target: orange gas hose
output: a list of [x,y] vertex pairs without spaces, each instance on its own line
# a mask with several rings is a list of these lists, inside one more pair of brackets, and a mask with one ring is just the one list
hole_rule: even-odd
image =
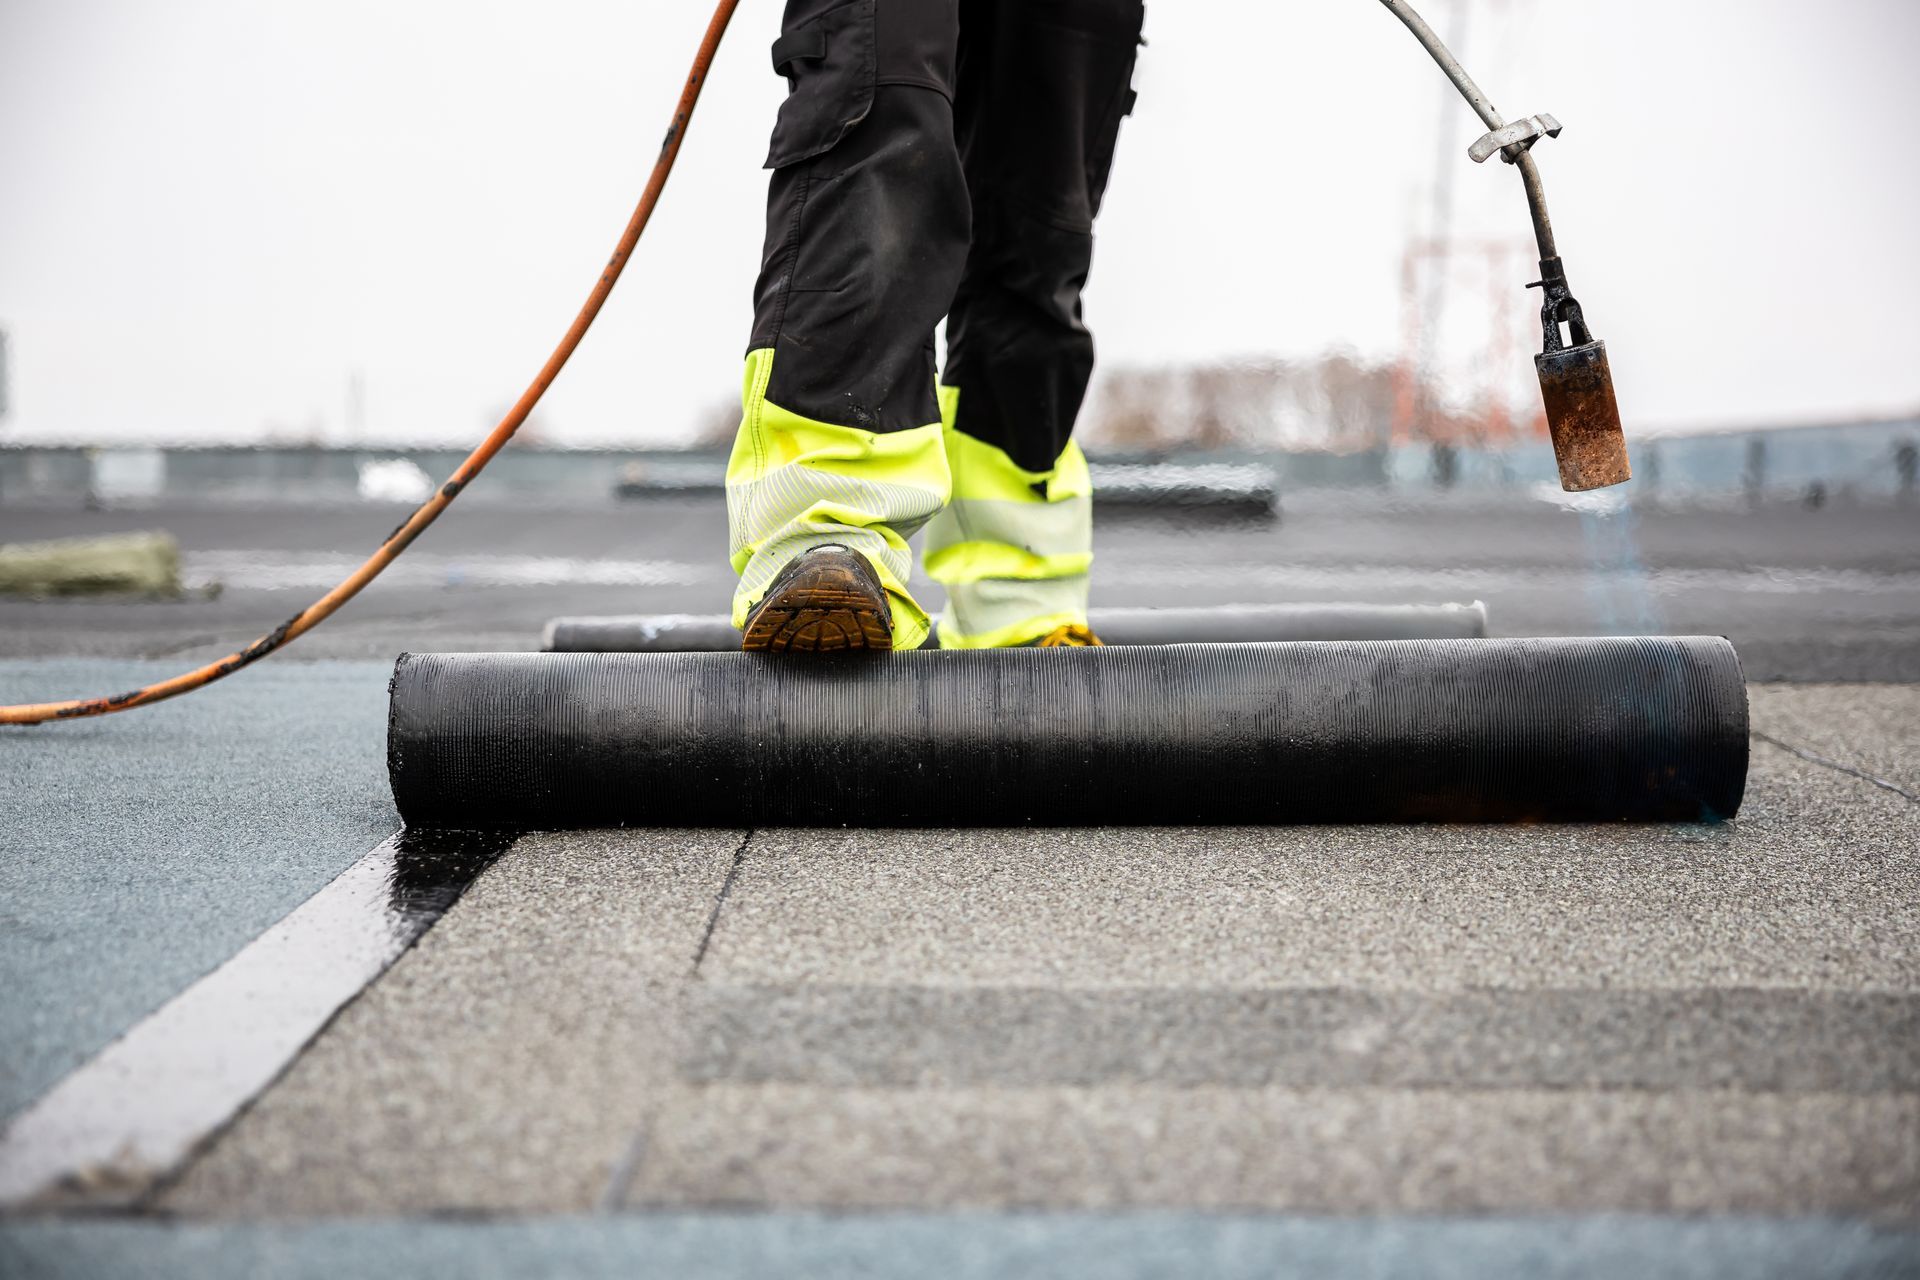
[[606,301],[647,224],[670,173],[710,67],[738,0],[718,0],[644,191],[612,255],[572,324],[526,390],[494,429],[426,502],[419,506],[357,570],[315,602],[245,648],[215,662],[172,678],[116,695],[36,704],[0,705],[0,724],[35,724],[47,721],[101,715],[153,703],[204,687],[278,650],[330,616],[375,578],[438,517],[516,433],[567,362]]

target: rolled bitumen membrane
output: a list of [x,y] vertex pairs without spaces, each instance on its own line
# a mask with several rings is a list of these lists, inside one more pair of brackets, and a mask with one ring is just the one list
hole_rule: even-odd
[[1270,468],[1241,464],[1091,463],[1090,475],[1094,507],[1110,514],[1117,510],[1178,513],[1190,517],[1209,513],[1269,520],[1280,514],[1276,478]]
[[[1110,514],[1130,512],[1177,515],[1187,520],[1212,516],[1270,521],[1279,515],[1278,479],[1270,467],[1244,463],[1093,462],[1089,467],[1094,507]],[[657,462],[630,465],[615,486],[616,497],[642,499],[665,494],[721,497],[725,491],[724,467],[719,459]]]
[[[1162,645],[1184,643],[1247,643],[1308,640],[1479,639],[1487,636],[1487,607],[1477,601],[1467,604],[1395,605],[1311,604],[1241,605],[1205,608],[1125,608],[1092,610],[1088,621],[1107,645]],[[556,617],[547,624],[542,647],[547,652],[720,652],[740,649],[741,634],[725,615],[668,615]]]
[[888,655],[604,654],[403,654],[390,685],[389,772],[397,807],[408,825],[453,827],[730,826],[784,825],[957,826],[1355,822],[1708,821],[1733,817],[1742,798],[1747,764],[1747,706],[1739,659],[1724,638],[1616,637],[1591,639],[1438,640],[911,652]]

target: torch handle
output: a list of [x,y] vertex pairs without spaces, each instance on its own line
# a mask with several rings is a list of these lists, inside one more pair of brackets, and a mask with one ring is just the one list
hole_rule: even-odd
[[[1498,131],[1507,125],[1499,111],[1423,18],[1404,0],[1381,0],[1385,7],[1407,26],[1489,129]],[[1551,221],[1547,208],[1542,180],[1530,151],[1522,150],[1514,162],[1520,171],[1526,191],[1540,259],[1544,262],[1558,257]]]

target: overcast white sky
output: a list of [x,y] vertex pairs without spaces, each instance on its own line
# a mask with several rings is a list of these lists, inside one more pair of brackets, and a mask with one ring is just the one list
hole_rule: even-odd
[[[12,406],[0,439],[168,440],[351,435],[350,380],[361,371],[365,437],[458,440],[478,435],[517,394],[579,305],[638,194],[709,7],[702,0],[0,0],[0,325],[12,338]],[[1629,431],[1830,417],[1920,408],[1920,172],[1910,131],[1920,116],[1920,4],[1909,0],[1428,0],[1437,27],[1468,20],[1465,62],[1509,117],[1550,110],[1567,130],[1539,152],[1573,285],[1610,350]],[[1475,236],[1524,236],[1524,205],[1511,168],[1465,161],[1477,124],[1408,35],[1374,0],[1156,0],[1100,234],[1087,310],[1106,366],[1350,349],[1383,360],[1398,350],[1400,249],[1424,219],[1443,119],[1458,167],[1456,231]],[[672,441],[735,394],[761,233],[764,140],[785,85],[767,66],[779,0],[744,0],[662,206],[624,282],[543,410],[548,438],[573,443]],[[1471,349],[1485,314],[1479,287],[1449,309],[1456,348]]]

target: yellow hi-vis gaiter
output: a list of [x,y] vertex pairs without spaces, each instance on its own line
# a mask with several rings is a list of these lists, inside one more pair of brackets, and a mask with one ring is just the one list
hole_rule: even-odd
[[951,503],[928,525],[925,565],[928,575],[946,587],[949,603],[938,628],[941,647],[966,648],[1010,647],[1033,642],[1062,625],[1087,623],[1088,573],[1091,562],[1091,484],[1086,461],[1077,444],[1069,442],[1051,470],[1036,473],[1019,467],[1004,451],[953,428],[959,388],[941,387],[943,438],[952,481]]
[[930,618],[907,590],[912,554],[906,540],[944,506],[951,488],[939,422],[903,431],[880,433],[814,421],[766,401],[765,394],[775,355],[771,349],[756,349],[747,356],[742,398],[743,414],[729,461],[726,478],[731,566],[741,576],[733,598],[732,623],[741,628],[777,573],[796,556],[816,546],[839,543],[866,556],[890,595],[895,649],[917,648],[930,634]]

